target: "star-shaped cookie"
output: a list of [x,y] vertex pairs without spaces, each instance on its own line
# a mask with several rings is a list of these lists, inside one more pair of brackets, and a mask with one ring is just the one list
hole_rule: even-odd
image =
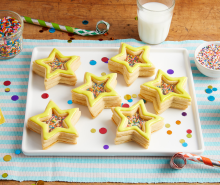
[[87,105],[91,114],[93,118],[97,117],[102,111],[105,108],[109,108],[119,106],[121,105],[121,98],[114,89],[117,83],[117,74],[113,73],[100,77],[88,72],[86,72],[84,78],[84,84],[72,90],[72,100],[75,104],[76,103],[84,105]]
[[52,87],[58,84],[59,83],[63,83],[65,84],[74,86],[77,82],[77,78],[74,72],[75,71],[77,70],[81,63],[80,61],[80,57],[78,56],[65,56],[61,54],[62,53],[55,48],[54,48],[50,54],[48,58],[41,59],[33,61],[33,65],[32,67],[34,72],[39,75],[43,77],[44,77],[44,81],[45,89],[47,90]]
[[134,141],[142,146],[147,149],[150,143],[151,133],[160,130],[164,125],[163,118],[154,114],[147,112],[146,108],[144,104],[143,100],[141,100],[129,108],[117,107],[112,108],[113,115],[112,118],[113,122],[116,124],[117,128],[115,142],[115,144],[120,144],[131,141]]
[[126,83],[129,87],[139,76],[149,77],[147,76],[153,76],[155,73],[155,67],[150,61],[148,58],[150,47],[148,46],[137,47],[133,47],[125,43],[121,43],[120,49],[119,50],[119,54],[111,58],[108,62],[108,67],[111,72],[114,72],[123,74]]
[[77,142],[78,133],[74,126],[77,122],[79,119],[81,115],[81,110],[80,112],[78,108],[66,109],[68,110],[62,110],[51,100],[48,104],[44,112],[40,114],[33,116],[28,120],[27,127],[28,128],[33,131],[39,134],[41,134],[41,138],[42,146],[43,150],[47,149],[53,145],[58,142],[61,142],[71,144],[76,144]]
[[167,74],[161,70],[158,70],[155,80],[142,84],[139,96],[144,99],[148,101],[153,102],[154,108],[157,114],[160,114],[170,107],[184,110],[185,109],[191,104],[191,98],[189,94],[184,90],[187,81],[187,77],[171,77]]

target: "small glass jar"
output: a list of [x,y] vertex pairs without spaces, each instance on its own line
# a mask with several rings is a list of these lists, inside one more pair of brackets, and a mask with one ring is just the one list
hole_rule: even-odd
[[[15,19],[20,22],[21,26],[17,31],[18,32],[13,33],[9,36],[1,36],[0,39],[0,60],[5,60],[10,59],[14,57],[20,53],[22,49],[23,39],[22,35],[23,31],[24,25],[22,17],[18,14],[12,11],[6,10],[0,10],[0,19],[2,19],[5,17],[10,17]],[[0,29],[2,29],[1,26]]]

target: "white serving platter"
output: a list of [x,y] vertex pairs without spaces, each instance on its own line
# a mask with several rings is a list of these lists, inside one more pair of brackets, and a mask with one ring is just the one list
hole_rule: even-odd
[[[191,69],[187,49],[163,48],[151,48],[149,57],[156,67],[156,70],[161,69],[166,72],[169,68],[174,70],[173,77],[187,76],[188,80],[186,90],[192,97],[192,103],[185,111],[188,116],[182,116],[182,110],[170,108],[160,115],[164,118],[164,122],[170,124],[171,128],[164,128],[152,134],[150,145],[148,149],[143,148],[135,142],[131,142],[118,145],[114,145],[114,139],[116,135],[116,127],[111,119],[112,113],[110,109],[105,109],[97,118],[92,119],[87,107],[76,104],[68,104],[67,101],[71,99],[71,89],[79,86],[83,84],[84,76],[84,72],[90,72],[98,76],[103,72],[109,75],[108,65],[100,60],[104,57],[110,58],[118,53],[119,48],[91,47],[56,47],[61,53],[67,56],[74,55],[80,56],[82,64],[76,72],[78,80],[75,87],[66,85],[60,84],[46,91],[44,88],[44,79],[32,72],[32,63],[34,60],[48,57],[53,48],[51,47],[36,47],[33,51],[32,55],[29,79],[25,119],[24,124],[22,146],[22,150],[25,155],[46,156],[171,156],[178,152],[189,152],[195,154],[201,155],[204,150],[204,146],[201,129]],[[49,100],[53,100],[61,109],[69,109],[77,106],[82,112],[80,119],[75,126],[79,133],[79,137],[76,145],[72,145],[61,143],[57,143],[47,150],[42,150],[40,135],[26,128],[28,118],[44,112]],[[139,94],[140,90],[140,85],[145,82],[153,80],[156,76],[138,78],[131,86],[127,87],[122,74],[118,74],[116,90],[122,98],[122,103],[127,103],[131,106],[141,98],[133,98],[133,102],[131,103],[124,99],[124,95],[129,94]],[[146,107],[149,112],[155,113],[152,103],[147,102]],[[186,129],[192,129],[192,138],[187,138]],[[103,127],[107,129],[107,134],[100,134],[99,129]],[[184,139],[189,146],[183,147],[179,140]],[[44,93],[49,93],[49,99],[42,99],[41,96]],[[93,66],[89,64],[90,60],[94,60],[98,63]],[[96,133],[90,133],[92,128],[96,129]],[[180,125],[174,123],[178,120],[182,121]],[[105,150],[102,146],[108,145],[109,149]],[[168,135],[166,130],[171,130],[172,134]]]

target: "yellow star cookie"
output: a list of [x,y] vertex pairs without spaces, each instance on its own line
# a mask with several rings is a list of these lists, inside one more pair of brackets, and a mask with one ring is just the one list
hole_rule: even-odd
[[115,142],[115,144],[120,144],[131,141],[133,140],[145,148],[148,148],[150,141],[151,133],[161,129],[164,125],[163,118],[154,114],[147,112],[146,108],[142,99],[140,101],[133,105],[132,107],[128,108],[118,107],[112,108],[113,115],[112,118],[117,127]]
[[139,96],[144,99],[148,101],[153,102],[154,108],[157,114],[159,114],[163,112],[170,107],[180,109],[186,109],[191,103],[191,98],[189,94],[184,90],[187,80],[187,77],[171,77],[167,74],[161,70],[158,70],[155,80],[142,84]]
[[98,77],[92,73],[86,72],[84,78],[84,82],[86,83],[72,90],[72,100],[75,104],[76,103],[84,105],[87,105],[92,116],[92,119],[96,117],[101,113],[104,108],[116,107],[121,105],[121,98],[114,89],[117,83],[117,74],[115,73],[108,74],[101,77]]
[[148,46],[137,47],[137,48],[131,46],[125,43],[121,43],[120,49],[119,50],[119,54],[111,58],[108,63],[108,67],[111,72],[115,72],[123,74],[126,83],[129,87],[139,76],[153,76],[155,73],[155,66],[150,62],[148,58],[150,47]]
[[65,56],[61,54],[61,52],[54,48],[50,54],[48,58],[41,59],[33,61],[33,65],[32,67],[34,72],[39,75],[43,77],[44,77],[44,82],[45,88],[46,90],[58,84],[58,83],[62,83],[70,85],[75,85],[77,81],[76,75],[75,75],[74,71],[76,71],[80,65],[81,64],[79,56]]
[[65,110],[62,110],[51,100],[48,104],[44,112],[41,114],[33,116],[28,120],[27,127],[28,128],[33,131],[41,135],[42,148],[47,149],[53,145],[58,142],[61,142],[71,144],[76,144],[77,142],[78,133],[74,126],[79,119],[81,114],[81,112],[78,108],[74,108]]

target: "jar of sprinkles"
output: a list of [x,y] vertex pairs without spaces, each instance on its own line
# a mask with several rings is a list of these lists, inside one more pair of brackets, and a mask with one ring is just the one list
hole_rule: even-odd
[[24,25],[23,20],[20,15],[12,11],[4,10],[0,10],[0,60],[4,60],[9,59],[14,57],[20,53],[22,49],[22,44],[23,40],[22,36],[23,30]]

